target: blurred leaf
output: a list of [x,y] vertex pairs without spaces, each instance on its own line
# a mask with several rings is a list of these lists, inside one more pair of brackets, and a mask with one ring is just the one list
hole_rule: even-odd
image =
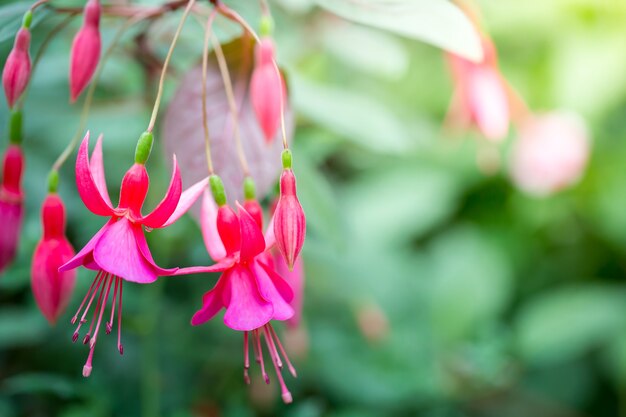
[[31,344],[43,338],[48,330],[48,324],[38,310],[10,308],[5,307],[0,312],[0,348],[12,347]]
[[[482,53],[479,37],[471,22],[467,18],[453,3],[446,0],[413,1],[408,0],[315,0],[318,5],[346,19],[394,32],[398,34],[430,43],[443,48],[472,60],[480,60]],[[367,44],[360,47],[367,48]]]
[[66,378],[58,375],[50,374],[39,374],[22,374],[5,379],[3,383],[3,389],[5,393],[13,395],[18,394],[28,394],[46,392],[52,393],[63,398],[68,398],[76,394],[76,386]]
[[[262,198],[267,194],[278,177],[281,169],[280,156],[282,148],[280,128],[271,145],[267,145],[247,95],[244,95],[251,71],[253,45],[240,39],[223,46],[236,97],[239,103],[239,130],[251,175],[256,183],[258,198]],[[184,183],[190,185],[205,177],[207,173],[202,116],[201,96],[202,76],[201,67],[195,67],[186,74],[170,103],[163,124],[163,138],[167,152],[177,156]],[[211,144],[212,157],[216,173],[223,179],[227,193],[231,202],[242,198],[243,173],[238,159],[232,125],[232,120],[222,80],[215,56],[210,55],[207,77],[207,113]],[[292,114],[287,108],[286,115],[286,128],[290,139],[293,131],[293,121]]]
[[567,361],[594,346],[614,338],[621,332],[626,321],[626,294],[623,288],[595,285],[588,285],[560,289],[540,296],[527,302],[519,314],[516,324],[518,347],[522,356],[531,362],[538,363]]

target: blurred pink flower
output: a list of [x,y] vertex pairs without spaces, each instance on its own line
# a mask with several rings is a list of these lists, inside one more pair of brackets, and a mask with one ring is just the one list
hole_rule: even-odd
[[288,282],[293,290],[294,296],[291,302],[291,305],[294,310],[294,315],[285,322],[291,328],[295,328],[299,327],[301,321],[304,297],[304,293],[305,279],[303,259],[300,257],[295,261],[293,270],[290,271],[284,259],[280,254],[273,255],[273,260],[276,272]]
[[274,63],[275,56],[274,45],[272,39],[268,37],[263,37],[256,47],[255,64],[250,85],[250,95],[252,106],[254,110],[258,121],[268,143],[272,141],[280,124],[281,116],[281,101],[283,109],[285,106],[286,94],[283,79]]
[[29,54],[29,50],[31,38],[29,28],[21,27],[16,35],[13,48],[6,60],[2,76],[3,86],[9,107],[11,109],[23,93],[27,86],[31,73],[31,63]]
[[54,324],[65,309],[71,297],[75,283],[76,271],[59,272],[59,267],[72,258],[75,252],[65,235],[65,209],[62,199],[56,194],[52,193],[47,196],[43,203],[42,210],[43,236],[35,248],[31,269],[31,285],[36,302],[43,314],[50,323]]
[[462,129],[474,125],[484,137],[492,141],[498,142],[504,139],[508,134],[510,119],[509,101],[506,84],[498,68],[495,47],[486,37],[483,41],[484,60],[478,64],[452,54],[448,55],[456,88],[452,101],[448,119],[454,124],[461,125]]
[[304,243],[306,232],[306,220],[304,212],[299,202],[296,191],[296,179],[291,168],[286,168],[281,175],[280,182],[280,197],[274,214],[273,221],[274,225],[273,230],[277,245],[287,264],[291,271]]
[[101,7],[98,0],[89,0],[84,8],[84,20],[83,25],[74,38],[71,50],[70,63],[70,91],[71,101],[74,102],[89,83],[97,67],[100,58],[101,46],[101,38],[99,28]]
[[225,204],[218,208],[208,192],[204,196],[202,212],[203,220],[202,224],[203,234],[208,251],[217,263],[207,267],[202,266],[179,269],[174,275],[197,273],[223,272],[215,286],[203,296],[203,307],[196,312],[191,321],[192,325],[200,325],[213,318],[223,307],[226,311],[224,317],[224,323],[232,329],[244,332],[244,380],[249,384],[249,337],[252,333],[252,344],[256,360],[261,366],[264,379],[269,384],[269,377],[265,370],[261,344],[262,337],[270,353],[281,388],[283,401],[287,403],[293,401],[282,377],[281,371],[283,364],[278,352],[282,355],[291,373],[295,376],[295,372],[277,335],[270,323],[271,320],[289,320],[295,313],[289,303],[293,298],[293,293],[288,283],[276,273],[271,264],[271,259],[266,250],[266,240],[257,221],[240,204],[238,214]]
[[[83,371],[85,377],[90,375],[92,367],[92,358],[100,325],[112,286],[114,287],[110,320],[106,323],[106,332],[111,333],[117,299],[118,303],[118,349],[122,355],[121,331],[122,286],[124,280],[144,284],[154,282],[158,276],[173,274],[177,269],[164,269],[155,264],[146,241],[144,230],[164,227],[170,224],[188,208],[207,182],[204,180],[189,189],[194,192],[181,197],[182,182],[175,156],[171,181],[164,198],[150,214],[143,216],[141,211],[149,186],[149,178],[144,164],[149,151],[142,160],[136,155],[136,162],[126,173],[122,181],[118,207],[113,208],[107,191],[103,163],[101,136],[90,159],[88,154],[89,140],[88,132],[79,148],[76,165],[76,177],[79,194],[87,208],[95,214],[111,218],[77,255],[58,270],[62,272],[81,266],[98,271],[96,276],[77,312],[72,319],[73,325],[78,319],[79,312],[85,308],[73,337],[74,342],[78,339],[80,327],[87,321],[86,317],[94,300],[97,300],[92,322],[83,342],[90,343],[90,353]],[[149,149],[153,145],[150,134]]]
[[540,115],[530,116],[519,129],[517,140],[512,150],[510,171],[513,180],[519,188],[530,194],[541,196],[551,194],[575,183],[581,177],[588,161],[590,150],[590,142],[586,125],[583,119],[574,114],[559,111]]
[[2,231],[0,234],[0,273],[2,273],[9,263],[14,259],[19,242],[23,213],[23,192],[21,186],[21,181],[24,164],[24,159],[22,151],[19,145],[11,144],[6,151],[3,162],[3,172],[2,181],[0,184],[0,225],[2,225]]

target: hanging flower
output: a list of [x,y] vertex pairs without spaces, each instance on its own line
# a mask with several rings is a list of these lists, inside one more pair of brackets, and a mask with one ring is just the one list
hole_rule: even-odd
[[248,372],[250,366],[249,355],[249,346],[251,342],[256,361],[261,365],[263,378],[269,384],[269,377],[266,371],[261,347],[263,339],[271,357],[281,389],[283,401],[289,404],[293,399],[285,384],[281,372],[284,359],[290,372],[295,377],[296,373],[275,331],[270,323],[271,320],[289,320],[295,312],[289,303],[293,297],[293,293],[288,283],[274,271],[270,264],[266,250],[266,241],[256,220],[239,204],[239,215],[224,203],[219,209],[207,191],[203,200],[202,217],[203,234],[208,252],[217,262],[214,266],[182,268],[176,274],[223,272],[214,288],[204,295],[202,308],[192,317],[191,325],[199,325],[213,318],[223,307],[226,311],[224,317],[224,323],[232,329],[244,332],[244,380],[250,384]]
[[[177,269],[162,269],[154,262],[145,238],[144,230],[164,227],[172,223],[172,218],[182,215],[182,211],[191,205],[194,195],[181,198],[182,182],[175,156],[171,182],[164,198],[150,214],[144,216],[141,211],[149,186],[149,178],[144,164],[148,158],[153,140],[152,134],[145,132],[138,142],[134,165],[126,172],[122,182],[118,207],[113,208],[106,187],[100,136],[90,160],[88,155],[89,133],[85,136],[78,152],[76,167],[77,188],[84,204],[92,213],[111,218],[76,256],[60,268],[61,272],[81,266],[98,271],[92,284],[78,310],[72,319],[73,324],[78,321],[78,326],[73,336],[74,341],[78,340],[80,328],[87,322],[86,318],[92,305],[96,300],[93,318],[83,342],[90,345],[89,356],[83,370],[84,377],[91,374],[93,353],[106,305],[112,291],[112,303],[110,318],[106,324],[106,332],[111,333],[117,301],[118,315],[118,350],[123,354],[121,335],[122,290],[124,281],[146,284],[155,281],[159,275],[172,275]],[[197,184],[192,188],[197,198],[199,188]]]
[[584,120],[575,114],[558,111],[540,115],[531,116],[521,125],[511,156],[511,175],[515,183],[524,191],[530,194],[541,196],[551,194],[576,183],[584,171],[589,157],[590,149],[589,135]]
[[284,108],[286,99],[285,89],[283,80],[275,64],[275,50],[273,40],[269,37],[263,37],[256,46],[255,51],[255,66],[252,76],[250,86],[250,97],[253,108],[260,126],[265,136],[266,142],[270,143],[275,136],[281,120],[281,107]]
[[31,37],[28,27],[22,26],[18,31],[15,39],[13,48],[6,60],[2,76],[3,85],[9,108],[13,108],[14,105],[26,89],[31,73],[31,64],[29,52]]
[[69,260],[75,255],[75,251],[65,236],[65,208],[62,200],[56,193],[50,193],[44,201],[42,208],[43,235],[36,247],[33,257],[31,269],[31,283],[34,296],[38,306],[43,314],[50,323],[54,324],[65,309],[71,297],[75,283],[76,271],[72,270],[64,272],[59,272],[59,267]]
[[84,18],[83,25],[74,38],[71,50],[70,65],[70,91],[71,101],[74,102],[89,83],[96,70],[100,58],[101,46],[101,38],[99,28],[101,8],[100,4],[98,0],[89,0],[84,8]]
[[466,127],[473,125],[488,140],[499,142],[507,136],[510,122],[510,116],[509,101],[506,83],[498,69],[496,49],[490,40],[484,37],[483,42],[484,61],[476,63],[456,55],[449,54],[449,61],[451,66],[456,88],[448,117],[451,122]]
[[290,270],[281,254],[274,254],[273,259],[276,272],[288,282],[293,290],[294,296],[291,302],[291,305],[294,310],[294,315],[285,323],[291,328],[296,328],[300,326],[302,315],[304,296],[305,277],[304,270],[304,263],[302,257],[298,257],[295,262],[292,270]]
[[20,146],[16,144],[10,144],[6,151],[3,162],[3,172],[2,181],[0,184],[0,223],[2,226],[2,231],[0,234],[0,273],[2,273],[9,263],[14,259],[19,242],[24,207],[23,202],[24,195],[21,186],[21,181],[24,164],[24,157]]
[[283,152],[283,165],[284,169],[280,179],[280,195],[273,219],[273,230],[277,245],[288,266],[291,271],[304,243],[306,232],[306,220],[304,212],[299,202],[296,191],[296,181],[295,176],[291,168],[291,154],[288,149]]

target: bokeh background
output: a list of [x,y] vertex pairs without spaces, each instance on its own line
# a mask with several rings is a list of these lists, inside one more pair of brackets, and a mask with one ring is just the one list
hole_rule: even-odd
[[[165,278],[150,286],[126,285],[123,329],[124,357],[118,355],[113,337],[102,337],[96,351],[92,376],[85,380],[80,374],[88,349],[71,341],[70,318],[92,280],[92,274],[82,269],[67,314],[51,328],[37,309],[30,288],[30,258],[41,231],[37,212],[45,195],[45,177],[53,160],[76,132],[81,105],[69,106],[67,80],[69,46],[80,21],[75,21],[52,42],[35,75],[25,110],[25,132],[27,213],[18,258],[0,279],[0,416],[122,417],[279,416],[564,417],[626,415],[626,5],[621,0],[480,1],[484,22],[498,47],[502,72],[534,111],[565,108],[578,112],[587,120],[593,140],[591,160],[579,185],[540,199],[517,190],[506,173],[514,129],[506,143],[496,149],[496,170],[486,174],[478,161],[486,145],[477,133],[450,138],[441,127],[452,92],[452,82],[442,52],[432,46],[341,20],[314,6],[310,0],[273,0],[280,63],[286,69],[297,126],[293,140],[300,199],[308,216],[308,234],[304,252],[306,283],[303,324],[296,332],[277,326],[298,370],[298,378],[285,377],[296,401],[287,407],[280,402],[277,385],[264,386],[255,367],[250,388],[242,382],[242,335],[229,329],[218,319],[197,328],[188,323],[217,276]],[[119,191],[115,188],[133,157],[135,139],[145,128],[156,87],[148,66],[139,63],[132,30],[106,67],[98,86],[88,128],[105,132],[105,167],[114,200]],[[148,235],[156,261],[165,266],[209,263],[197,223],[188,215],[172,227]],[[104,223],[85,209],[75,191],[71,162],[63,168],[60,193],[68,205],[68,236],[77,249]],[[200,57],[201,27],[190,21],[177,51],[167,87],[170,97],[184,73]],[[4,63],[25,3],[3,0],[0,4],[0,57]],[[167,184],[169,156],[159,141],[148,166],[154,184],[147,205],[153,207]],[[159,20],[149,30],[153,55],[163,58],[180,13]],[[60,18],[41,12],[34,28],[33,51]],[[258,5],[243,0],[226,2],[253,22],[258,22]],[[120,23],[107,17],[102,24],[105,46]],[[0,109],[0,131],[5,132],[8,113],[3,99]],[[226,42],[233,27],[219,23],[219,34]]]

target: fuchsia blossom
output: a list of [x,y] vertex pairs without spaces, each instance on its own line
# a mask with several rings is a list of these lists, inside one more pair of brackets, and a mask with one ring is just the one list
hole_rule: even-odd
[[520,188],[528,193],[541,196],[551,194],[575,183],[583,173],[589,157],[590,149],[590,142],[585,121],[575,114],[560,112],[553,112],[548,114],[530,116],[520,127],[517,141],[514,146],[511,157],[511,174],[514,181]]
[[292,398],[281,375],[283,364],[279,352],[284,359],[290,372],[295,377],[296,373],[270,322],[272,320],[289,320],[295,313],[289,303],[293,298],[293,293],[288,283],[276,273],[271,264],[271,258],[266,250],[267,246],[258,221],[240,205],[238,214],[225,204],[218,208],[207,192],[203,200],[202,217],[202,231],[209,254],[218,262],[211,267],[193,267],[180,269],[176,274],[223,272],[214,288],[204,295],[202,308],[196,312],[191,321],[192,325],[199,325],[213,318],[223,307],[225,311],[223,322],[232,329],[244,332],[244,380],[249,384],[249,338],[251,332],[253,349],[256,361],[260,364],[265,381],[269,384],[269,377],[265,370],[261,342],[263,337],[272,360],[281,389],[283,401],[287,403],[291,402]]
[[97,67],[100,58],[101,46],[101,38],[99,28],[101,7],[98,0],[89,0],[84,8],[84,20],[83,25],[74,38],[71,50],[70,65],[70,89],[71,101],[74,102],[88,84],[92,77]]
[[5,269],[10,262],[14,259],[19,242],[21,226],[23,215],[23,194],[21,186],[21,181],[24,164],[24,157],[20,146],[16,144],[11,144],[7,149],[4,157],[2,182],[0,184],[0,225],[2,225],[2,231],[0,234],[0,273]]
[[290,270],[283,257],[279,254],[273,256],[273,260],[276,272],[288,282],[293,290],[294,296],[291,302],[291,305],[294,310],[294,315],[289,319],[286,322],[289,328],[296,328],[300,326],[302,315],[304,296],[305,277],[304,270],[304,263],[302,257],[298,257],[295,262],[292,270]]
[[274,224],[273,229],[277,245],[288,266],[291,271],[304,243],[306,232],[306,220],[304,212],[299,202],[296,192],[296,180],[291,167],[291,161],[289,156],[288,163],[282,173],[280,180],[280,196],[273,219]]
[[75,270],[59,272],[59,267],[69,260],[75,255],[75,251],[65,236],[65,208],[62,200],[57,194],[51,193],[45,199],[42,208],[43,235],[36,248],[33,257],[31,269],[31,281],[33,293],[38,306],[48,321],[53,325],[65,309],[71,297],[75,282],[76,274]]
[[16,35],[13,48],[10,53],[5,63],[2,78],[3,85],[9,108],[13,107],[15,103],[20,97],[26,89],[31,73],[31,64],[29,52],[31,37],[30,30],[26,27],[21,27]]
[[484,57],[482,62],[476,63],[455,55],[449,54],[449,60],[451,65],[456,87],[451,106],[449,118],[454,122],[463,126],[474,125],[486,139],[493,141],[501,141],[507,136],[509,128],[510,118],[509,102],[506,83],[498,68],[496,51],[491,41],[485,38],[483,42]]
[[[93,213],[110,219],[76,256],[60,268],[61,273],[80,266],[99,271],[72,321],[73,325],[78,319],[79,323],[73,337],[74,342],[78,339],[81,326],[87,322],[86,317],[95,299],[96,305],[91,324],[83,342],[90,343],[90,353],[83,370],[83,376],[89,376],[92,368],[92,358],[102,318],[112,288],[113,295],[110,319],[106,322],[106,333],[111,332],[117,301],[118,305],[118,349],[122,355],[121,332],[122,289],[124,281],[146,284],[155,281],[159,275],[172,275],[177,269],[164,269],[155,264],[144,236],[144,230],[164,227],[170,224],[188,208],[202,190],[197,184],[189,189],[194,192],[181,197],[182,182],[175,156],[171,182],[164,198],[150,214],[144,216],[141,211],[149,186],[149,179],[145,166],[152,144],[152,133],[144,133],[138,143],[135,163],[126,173],[122,181],[118,207],[113,208],[107,191],[102,157],[101,136],[90,160],[88,155],[89,137],[88,132],[79,148],[76,165],[76,177],[78,191],[86,207]],[[84,311],[79,320],[79,314],[84,306]]]
[[263,37],[256,47],[255,64],[250,85],[250,96],[252,105],[258,121],[268,143],[272,141],[280,124],[281,116],[281,109],[284,105],[286,98],[284,83],[280,74],[275,64],[275,53],[273,41],[270,37]]

